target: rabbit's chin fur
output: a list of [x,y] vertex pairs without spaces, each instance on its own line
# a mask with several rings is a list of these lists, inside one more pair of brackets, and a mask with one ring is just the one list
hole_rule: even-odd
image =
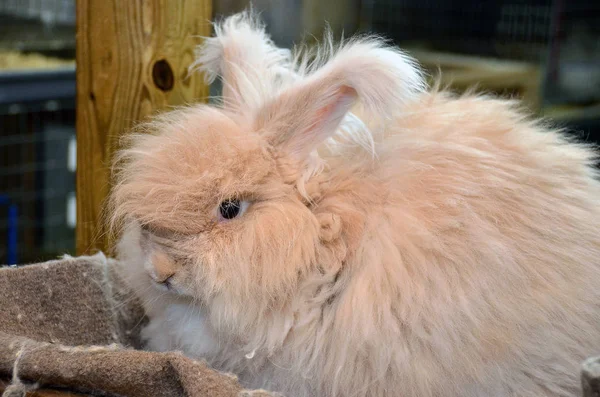
[[[150,350],[180,350],[221,370],[237,374],[244,386],[281,392],[288,396],[371,397],[488,397],[579,396],[579,363],[600,351],[600,187],[594,166],[595,152],[589,147],[569,141],[562,133],[525,117],[513,102],[476,95],[455,96],[437,89],[421,90],[417,72],[396,83],[407,66],[401,53],[361,44],[305,78],[300,70],[289,75],[293,95],[287,95],[282,70],[266,77],[280,81],[264,91],[252,87],[257,81],[226,70],[231,65],[269,71],[286,59],[286,53],[274,51],[262,32],[251,54],[217,49],[238,43],[209,41],[205,68],[229,83],[223,110],[202,105],[180,110],[150,124],[151,134],[140,136],[122,156],[128,160],[117,176],[111,206],[116,219],[124,218],[124,231],[117,248],[123,272],[145,306],[150,321],[143,333]],[[354,94],[365,104],[359,115],[369,139],[344,138],[344,115]],[[241,192],[249,192],[252,202],[244,214],[229,222],[217,217],[219,201]],[[245,28],[242,40],[251,40],[257,27],[241,19],[216,31],[226,38],[228,29]],[[238,54],[243,60],[220,62],[220,58]],[[250,116],[240,110],[250,96]],[[408,86],[414,88],[409,96],[398,93]],[[315,91],[325,99],[315,101]],[[260,113],[265,101],[268,111]]]

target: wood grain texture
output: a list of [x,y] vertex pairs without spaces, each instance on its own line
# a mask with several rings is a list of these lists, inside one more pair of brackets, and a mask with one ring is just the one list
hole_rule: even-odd
[[201,41],[200,36],[208,36],[211,32],[212,0],[77,0],[77,134],[78,151],[77,180],[77,255],[89,253],[99,249],[109,252],[110,244],[102,219],[102,207],[110,188],[110,168],[113,154],[119,143],[119,137],[126,133],[132,126],[155,112],[171,106],[207,100],[208,88],[199,74],[188,76],[187,68],[193,60],[193,49]]
[[462,54],[444,53],[409,47],[404,47],[429,73],[433,80],[439,80],[442,86],[447,86],[456,91],[462,92],[476,87],[478,91],[489,92],[505,97],[518,98],[531,111],[537,114],[540,110],[540,69],[538,65],[527,62],[504,60]]

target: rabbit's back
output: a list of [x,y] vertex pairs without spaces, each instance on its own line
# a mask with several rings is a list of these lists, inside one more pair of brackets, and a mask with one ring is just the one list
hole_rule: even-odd
[[[347,264],[352,275],[336,307],[338,324],[332,340],[349,362],[368,354],[373,378],[388,379],[380,390],[373,385],[367,395],[385,395],[385,390],[398,388],[407,396],[445,395],[460,396],[574,396],[579,394],[579,363],[600,346],[600,294],[595,286],[600,277],[600,187],[593,167],[594,153],[589,147],[569,142],[561,133],[526,119],[511,102],[475,96],[454,97],[434,91],[403,111],[395,126],[378,137],[376,161],[367,154],[360,160],[357,156],[329,159],[345,183],[338,183],[325,199],[326,206],[349,201],[366,214],[360,246]],[[366,381],[355,369],[336,377],[352,389],[360,388],[357,383]],[[363,352],[347,347],[361,345]]]

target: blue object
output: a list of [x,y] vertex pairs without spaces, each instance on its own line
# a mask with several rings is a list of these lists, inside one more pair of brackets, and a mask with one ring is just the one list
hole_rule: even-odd
[[0,195],[0,205],[8,205],[8,212],[7,221],[8,225],[7,230],[7,265],[17,265],[17,249],[18,235],[17,231],[18,217],[18,209],[16,204],[11,204],[11,203],[8,197],[4,195]]

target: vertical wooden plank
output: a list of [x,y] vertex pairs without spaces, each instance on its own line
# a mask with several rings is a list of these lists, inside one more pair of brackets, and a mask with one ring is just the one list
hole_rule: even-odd
[[200,36],[208,36],[211,32],[210,22],[212,0],[77,0],[77,141],[78,145],[77,164],[77,254],[84,254],[99,249],[108,250],[110,245],[101,217],[102,207],[110,187],[110,164],[121,135],[125,133],[137,122],[158,110],[174,105],[206,100],[209,91],[199,74],[188,77],[187,68],[193,60],[193,50]]

